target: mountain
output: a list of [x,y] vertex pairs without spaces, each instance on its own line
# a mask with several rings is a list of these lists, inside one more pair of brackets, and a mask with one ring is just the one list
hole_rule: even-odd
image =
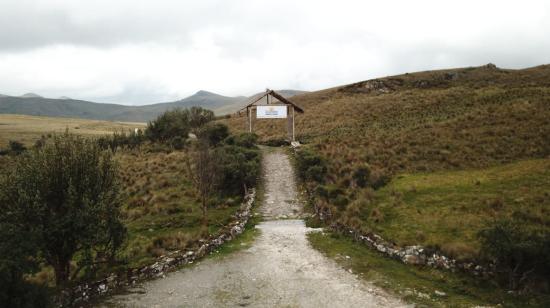
[[[0,113],[11,114],[19,114],[41,116],[66,117],[117,121],[144,122],[154,119],[158,115],[167,110],[178,107],[185,108],[193,106],[198,106],[213,110],[217,115],[221,115],[235,112],[251,98],[243,96],[229,97],[202,90],[194,94],[181,100],[140,106],[129,106],[125,105],[96,103],[82,100],[76,100],[64,96],[57,99],[45,98],[33,93],[28,93],[20,97],[12,96],[4,96],[0,95]],[[283,90],[281,94],[289,96],[303,91],[289,90]]]
[[20,96],[20,97],[25,98],[41,98],[43,97],[34,93],[27,93],[25,94]]

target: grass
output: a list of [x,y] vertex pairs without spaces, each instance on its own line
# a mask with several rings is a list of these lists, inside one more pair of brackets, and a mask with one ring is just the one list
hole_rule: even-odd
[[[478,257],[479,245],[476,234],[488,222],[499,217],[510,216],[530,228],[539,228],[548,233],[550,218],[549,210],[550,108],[550,66],[546,65],[520,70],[509,70],[488,66],[410,73],[370,80],[295,96],[290,99],[306,111],[296,117],[296,137],[306,147],[318,154],[327,162],[327,173],[321,182],[302,183],[314,196],[313,203],[337,220],[350,227],[376,231],[389,240],[404,245],[421,244],[436,247],[457,258],[468,259]],[[285,139],[286,129],[282,121],[257,120],[253,128],[263,142]],[[228,119],[220,120],[236,132],[245,130],[246,117],[234,115]],[[362,188],[354,175],[357,170],[369,170],[366,180],[367,188]],[[390,179],[388,186],[378,189],[383,179]]]
[[[432,173],[420,173],[399,175],[388,185],[377,192],[371,204],[361,208],[361,216],[367,227],[400,245],[408,245],[419,244],[437,247],[457,258],[473,258],[479,247],[477,236],[478,231],[485,227],[491,220],[504,217],[513,217],[534,228],[541,228],[550,232],[550,159],[521,161],[489,168],[457,171],[443,171]],[[374,211],[380,214],[372,217]]]
[[110,134],[114,132],[123,130],[127,131],[145,127],[145,123],[116,122],[93,120],[65,118],[4,114],[0,114],[0,149],[6,148],[10,140],[15,140],[21,142],[27,146],[31,146],[44,135],[63,132],[67,129],[72,133],[92,136]]
[[[422,307],[466,307],[492,305],[501,305],[505,307],[547,307],[550,303],[550,296],[529,297],[515,296],[497,288],[489,282],[456,273],[427,268],[422,268],[403,264],[398,261],[387,258],[364,245],[359,245],[348,237],[331,233],[311,232],[307,237],[314,248],[323,252],[326,256],[335,260],[346,269],[350,269],[361,277],[390,292],[402,298],[406,301]],[[435,290],[446,293],[443,297],[435,294]]]

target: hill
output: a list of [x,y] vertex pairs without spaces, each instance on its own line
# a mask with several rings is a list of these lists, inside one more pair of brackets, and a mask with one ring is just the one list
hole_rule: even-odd
[[[139,106],[131,106],[115,104],[105,104],[73,99],[66,97],[62,97],[58,99],[45,98],[32,93],[28,93],[20,97],[0,95],[0,114],[15,114],[56,117],[66,117],[90,119],[115,121],[146,122],[167,110],[178,107],[185,107],[198,106],[213,110],[216,114],[221,115],[237,111],[249,98],[244,96],[230,97],[217,94],[205,91],[198,91],[197,93],[181,100],[170,102]],[[290,90],[285,92],[290,95],[301,91]]]
[[[296,116],[297,137],[313,155],[319,155],[327,170],[320,181],[305,179],[314,197],[313,203],[333,221],[368,232],[373,231],[400,245],[419,244],[437,248],[459,258],[477,256],[479,249],[477,232],[493,219],[511,217],[535,228],[549,229],[550,221],[549,161],[550,155],[550,66],[546,65],[520,70],[500,69],[491,64],[485,66],[412,73],[370,80],[295,96],[291,100],[304,108],[305,114]],[[254,123],[255,130],[263,141],[284,139],[286,120],[278,121],[259,120]],[[243,130],[245,118],[235,116],[224,121],[235,131]],[[322,172],[322,167],[311,171]]]

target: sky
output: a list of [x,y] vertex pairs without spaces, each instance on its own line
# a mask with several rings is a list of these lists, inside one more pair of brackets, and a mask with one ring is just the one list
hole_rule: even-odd
[[425,70],[484,65],[491,62],[502,68],[523,68],[550,63],[550,1],[441,1],[381,1],[231,0],[149,0],[0,0],[0,94],[19,95],[32,92],[48,97],[65,96],[93,101],[137,105],[176,100],[191,95],[199,90],[205,90],[229,96],[251,95],[269,88],[280,89],[316,90],[378,77]]

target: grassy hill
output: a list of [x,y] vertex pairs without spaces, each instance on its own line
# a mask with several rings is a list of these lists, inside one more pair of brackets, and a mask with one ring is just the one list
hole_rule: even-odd
[[[533,226],[550,229],[550,172],[550,66],[546,65],[520,70],[501,69],[490,64],[485,66],[413,73],[371,80],[296,96],[291,99],[306,110],[296,118],[297,138],[325,160],[328,171],[322,183],[310,183],[312,191],[322,192],[314,201],[332,214],[334,219],[365,231],[376,231],[399,244],[421,244],[444,249],[458,257],[470,257],[478,253],[477,232],[494,218],[513,217]],[[285,121],[258,120],[255,124],[256,131],[264,141],[285,138]],[[225,120],[235,132],[244,129],[245,117],[235,117]]]
[[[18,114],[39,116],[60,117],[65,117],[90,119],[116,121],[137,122],[146,122],[153,119],[164,111],[178,107],[185,108],[194,106],[198,106],[212,110],[218,115],[228,114],[237,111],[250,99],[244,96],[229,97],[201,90],[194,94],[188,97],[177,101],[160,103],[140,106],[132,106],[113,104],[106,104],[72,99],[65,97],[57,99],[45,98],[32,93],[28,93],[22,96],[8,96],[0,95],[0,114]],[[290,96],[304,91],[288,90],[283,90],[284,95]]]

